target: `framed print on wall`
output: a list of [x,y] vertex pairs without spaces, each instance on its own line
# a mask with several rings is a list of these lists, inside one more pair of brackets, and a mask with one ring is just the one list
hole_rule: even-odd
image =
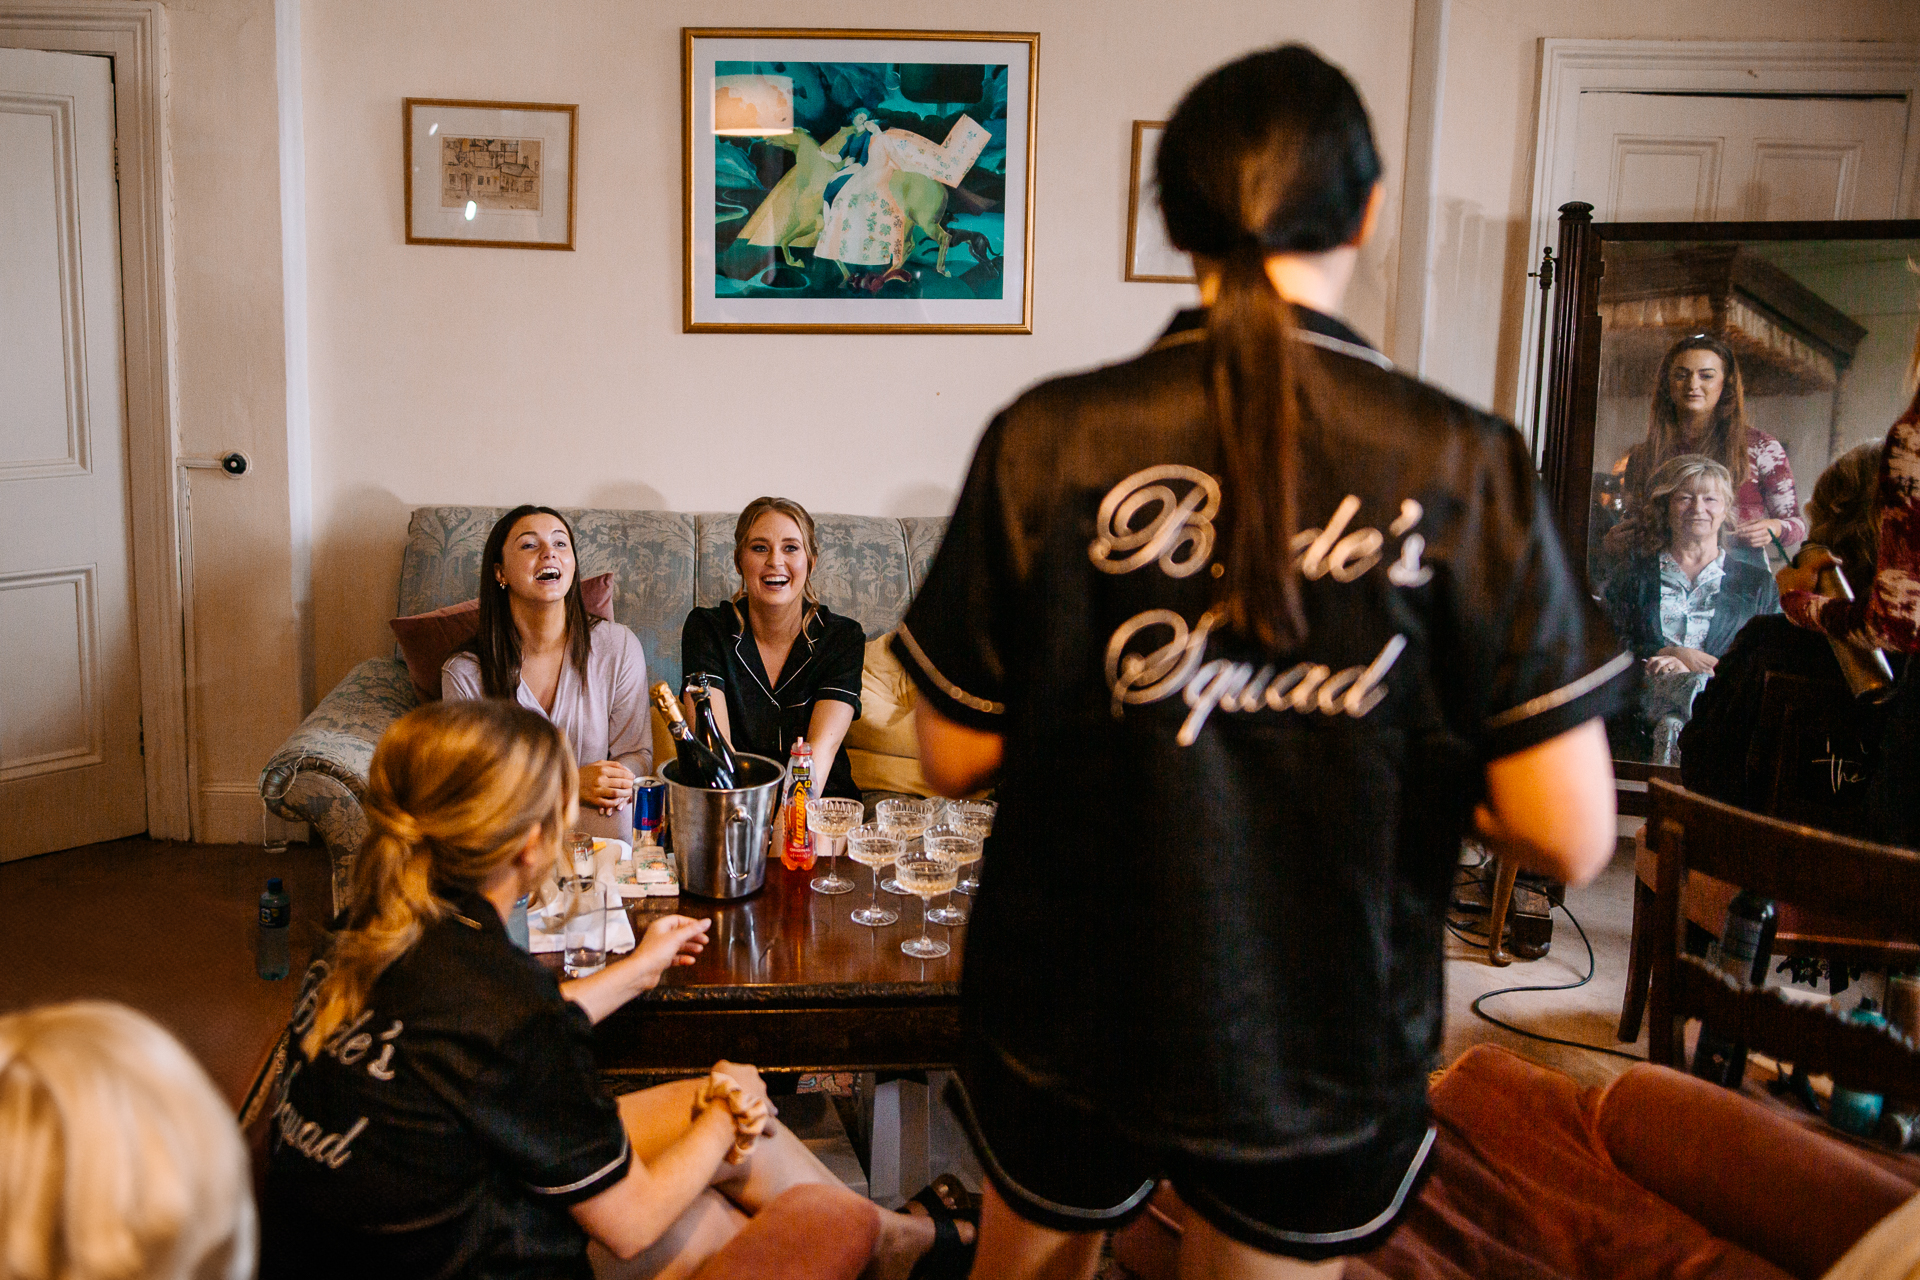
[[1165,121],[1133,121],[1125,281],[1191,283],[1197,280],[1190,256],[1174,247],[1168,237],[1159,207],[1152,193],[1152,162],[1165,129]]
[[1031,332],[1033,189],[1038,34],[912,31],[686,29],[683,34],[684,285],[683,328],[690,332]]
[[408,98],[404,102],[406,243],[570,250],[574,249],[577,105]]

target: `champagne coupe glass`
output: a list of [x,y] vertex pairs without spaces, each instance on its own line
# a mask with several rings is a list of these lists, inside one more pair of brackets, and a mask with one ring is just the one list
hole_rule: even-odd
[[[879,826],[902,841],[902,852],[915,851],[920,839],[931,822],[935,803],[932,799],[907,798],[895,798],[880,801],[876,807],[876,819]],[[880,888],[894,896],[909,896],[911,892],[896,879],[891,877],[881,881]]]
[[862,824],[851,829],[846,836],[849,854],[855,861],[870,868],[874,879],[874,890],[870,894],[869,906],[851,912],[851,919],[856,923],[872,927],[878,927],[897,922],[898,913],[876,906],[880,868],[898,859],[904,852],[905,841],[885,831],[876,824]]
[[908,891],[920,897],[923,904],[923,928],[921,937],[904,941],[901,945],[902,953],[922,959],[936,958],[950,953],[949,944],[931,938],[928,930],[930,902],[933,897],[953,890],[957,879],[959,864],[922,852],[902,854],[895,865],[895,874]]
[[[929,856],[953,862],[958,870],[979,859],[981,852],[981,840],[958,832],[953,827],[937,826],[928,829],[924,837],[925,853]],[[927,913],[927,919],[931,922],[951,927],[965,924],[969,916],[953,904],[950,895],[946,904]]]
[[819,844],[829,849],[827,874],[812,879],[809,886],[816,892],[824,894],[839,894],[849,892],[855,887],[852,881],[837,874],[836,864],[841,842],[849,831],[860,823],[865,808],[860,800],[837,798],[815,798],[808,800],[806,807],[807,825],[817,838]]
[[[962,801],[948,802],[945,820],[955,831],[972,837],[982,844],[991,830],[998,805],[991,801]],[[957,886],[957,892],[970,895],[977,893],[979,884],[976,871],[969,871],[966,876]],[[971,865],[977,866],[980,855],[977,851]]]

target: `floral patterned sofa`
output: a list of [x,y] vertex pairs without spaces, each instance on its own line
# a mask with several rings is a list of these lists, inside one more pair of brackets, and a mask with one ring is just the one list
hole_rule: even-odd
[[[615,575],[614,616],[640,637],[651,680],[680,681],[680,630],[689,609],[726,600],[739,585],[731,560],[735,514],[581,509],[564,512],[575,529],[578,572],[582,578],[610,571]],[[421,701],[396,646],[391,654],[363,660],[329,693],[265,765],[259,782],[269,810],[288,820],[309,823],[330,853],[335,908],[344,904],[352,860],[367,832],[362,797],[374,746],[387,726]],[[946,517],[886,518],[818,513],[821,556],[814,575],[817,593],[828,608],[859,620],[871,640],[899,622],[945,531]],[[506,508],[434,506],[413,511],[403,558],[396,616],[419,614],[474,597],[486,535]]]

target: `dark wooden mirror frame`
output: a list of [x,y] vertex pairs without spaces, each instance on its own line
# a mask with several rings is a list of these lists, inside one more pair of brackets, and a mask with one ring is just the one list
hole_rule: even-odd
[[1593,222],[1591,204],[1572,202],[1561,206],[1551,335],[1547,353],[1547,386],[1541,456],[1542,477],[1557,514],[1569,556],[1585,578],[1601,362],[1602,322],[1599,306],[1606,242],[1701,242],[1920,239],[1920,220],[1729,222]]
[[[1549,343],[1546,353],[1545,421],[1540,450],[1542,478],[1557,516],[1570,560],[1586,581],[1594,451],[1599,399],[1603,329],[1600,305],[1605,243],[1616,242],[1696,242],[1920,239],[1920,220],[1725,222],[1593,222],[1591,204],[1572,202],[1561,206]],[[1664,778],[1678,783],[1678,767],[1616,758],[1614,771],[1623,784],[1620,813],[1645,815],[1645,784],[1649,779]]]

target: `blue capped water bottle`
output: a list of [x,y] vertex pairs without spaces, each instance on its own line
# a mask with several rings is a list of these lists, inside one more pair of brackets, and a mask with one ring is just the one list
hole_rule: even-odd
[[288,935],[290,917],[290,896],[284,892],[280,877],[269,877],[266,890],[259,899],[258,933],[256,941],[256,965],[258,976],[266,980],[281,980],[291,971]]

